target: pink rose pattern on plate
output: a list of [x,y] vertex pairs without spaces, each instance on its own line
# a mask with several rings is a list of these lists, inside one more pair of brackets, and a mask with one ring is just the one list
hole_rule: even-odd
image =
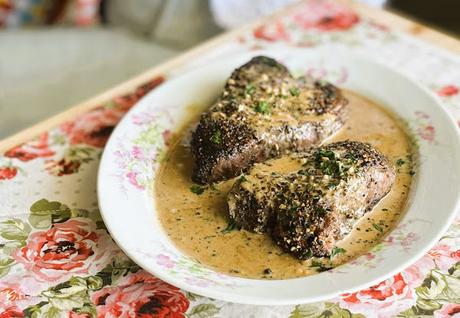
[[172,132],[165,127],[169,126],[173,120],[167,111],[153,110],[150,112],[135,114],[130,118],[139,130],[134,140],[128,140],[124,138],[117,140],[117,151],[114,153],[119,170],[117,176],[120,180],[120,186],[125,191],[126,187],[130,186],[140,190],[150,190],[153,184],[152,178],[156,165],[162,158],[172,136]]
[[[67,178],[83,183],[78,187],[95,189],[95,179],[78,179],[93,163],[97,163],[102,150],[113,128],[126,112],[143,96],[166,79],[160,76],[125,95],[116,97],[105,104],[7,151],[0,158],[0,188],[5,205],[0,221],[0,317],[186,317],[215,317],[242,311],[233,304],[220,302],[184,292],[142,271],[117,248],[106,231],[97,209],[94,209],[95,195],[77,193],[73,196],[59,187],[59,180]],[[361,291],[344,294],[327,302],[289,307],[284,316],[301,317],[337,316],[350,317],[415,317],[419,316],[460,317],[460,219],[457,219],[438,244],[412,266],[388,279]],[[306,47],[332,44],[359,48],[391,64],[403,67],[415,76],[423,63],[414,63],[413,47],[417,47],[418,55],[433,58],[433,51],[422,44],[414,44],[397,35],[388,27],[361,17],[344,5],[329,1],[312,0],[304,4],[290,16],[259,26],[226,44],[241,52],[258,48],[284,47]],[[446,107],[455,117],[460,118],[459,63],[440,54],[431,69],[451,76],[437,82],[435,75],[424,84],[445,102]],[[415,128],[421,142],[436,143],[436,132],[429,115],[421,112],[414,115]],[[146,184],[136,169],[126,170],[122,178],[135,188],[144,189]],[[139,161],[150,160],[151,154],[139,145],[126,151],[123,156]],[[172,270],[178,265],[165,254],[156,256],[156,263]],[[157,117],[147,114],[133,119],[141,126],[148,127]],[[158,141],[162,147],[167,147],[171,132],[159,128]],[[401,232],[406,237],[398,248],[409,248],[416,234]],[[257,307],[245,306],[246,316],[255,316],[259,312]],[[346,72],[338,71],[334,78],[338,82],[346,80]],[[379,261],[370,251],[365,260],[372,264]],[[40,188],[50,189],[45,196],[49,200],[41,199]],[[313,76],[320,76],[324,70],[310,69]],[[25,192],[21,192],[26,186],[37,190]],[[384,244],[394,244],[389,236]],[[408,55],[413,63],[406,63]]]

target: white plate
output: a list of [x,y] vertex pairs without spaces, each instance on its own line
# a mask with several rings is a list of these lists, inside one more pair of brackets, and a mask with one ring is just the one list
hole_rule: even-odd
[[[149,272],[166,281],[185,290],[213,298],[241,303],[271,305],[294,304],[324,300],[345,292],[353,292],[377,283],[402,270],[423,255],[437,241],[453,219],[459,203],[460,183],[460,142],[455,123],[442,108],[437,99],[422,87],[393,70],[358,56],[345,52],[332,52],[322,49],[295,49],[286,51],[257,52],[223,60],[194,70],[170,80],[143,98],[124,118],[114,131],[104,151],[98,177],[98,192],[100,208],[106,225],[115,240],[128,256]],[[163,136],[170,130],[174,131],[187,115],[186,108],[193,104],[203,105],[212,103],[232,70],[249,60],[251,56],[260,54],[274,57],[286,64],[295,74],[308,73],[325,78],[343,87],[351,89],[384,105],[405,120],[418,141],[419,165],[408,208],[398,225],[385,240],[366,255],[332,270],[308,277],[285,280],[262,280],[238,278],[215,272],[205,267],[183,254],[170,242],[157,218],[152,186],[159,160],[166,147]]]

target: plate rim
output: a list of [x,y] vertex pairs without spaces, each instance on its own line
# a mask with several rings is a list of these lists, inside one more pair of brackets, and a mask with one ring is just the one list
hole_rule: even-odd
[[[349,292],[354,292],[378,283],[398,273],[405,269],[427,253],[446,231],[451,224],[460,208],[460,193],[456,198],[454,206],[448,218],[436,234],[432,236],[429,244],[425,244],[424,248],[419,248],[418,251],[387,273],[365,283],[355,286],[350,290],[340,290],[338,287],[336,292],[331,292],[327,294],[323,293],[315,297],[291,297],[288,299],[278,299],[274,303],[272,299],[266,302],[263,298],[236,295],[233,293],[222,293],[220,292],[184,284],[182,281],[173,277],[166,275],[162,272],[154,272],[142,258],[139,258],[137,254],[127,249],[124,242],[120,241],[118,235],[112,232],[109,224],[111,224],[108,214],[104,213],[105,208],[103,199],[101,201],[104,176],[102,176],[104,163],[109,159],[108,151],[111,147],[118,133],[139,104],[148,99],[148,96],[156,93],[159,88],[150,92],[135,104],[117,125],[107,143],[100,161],[100,167],[97,176],[97,188],[98,202],[102,217],[112,238],[120,248],[126,254],[148,272],[161,279],[179,288],[208,297],[220,299],[237,303],[259,305],[288,305],[326,300],[337,296],[342,293]],[[353,51],[352,56],[364,58],[366,61],[384,68],[409,82],[429,97],[435,106],[437,111],[442,113],[444,123],[449,123],[449,129],[455,128],[457,138],[451,143],[456,143],[456,149],[460,151],[460,137],[458,128],[451,114],[442,107],[441,99],[430,91],[420,83],[391,66],[385,64],[371,59]],[[267,55],[273,55],[282,51],[311,51],[311,49],[300,49],[278,50],[263,50],[246,53],[234,54],[228,57],[229,60],[236,60],[236,58],[248,57],[262,54]],[[169,79],[162,86],[178,79],[207,68],[214,67],[223,62],[213,62],[208,64],[190,68],[176,76]],[[417,189],[411,187],[411,192]],[[270,282],[273,280],[265,280],[265,282]],[[421,185],[415,184],[416,188]],[[283,281],[290,281],[290,278]]]

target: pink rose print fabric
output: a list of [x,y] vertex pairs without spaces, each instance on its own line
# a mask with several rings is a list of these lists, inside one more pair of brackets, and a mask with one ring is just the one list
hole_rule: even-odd
[[[353,293],[346,293],[324,302],[291,306],[243,306],[202,297],[174,287],[142,270],[117,247],[107,231],[99,213],[96,192],[96,175],[100,156],[111,133],[121,119],[142,97],[196,62],[206,63],[209,57],[225,57],[230,54],[251,52],[261,49],[281,49],[325,47],[353,50],[397,69],[418,81],[442,101],[444,109],[459,121],[460,117],[460,60],[394,31],[391,25],[384,25],[359,14],[341,2],[310,0],[301,3],[288,14],[240,33],[232,40],[163,75],[159,75],[123,95],[115,96],[106,102],[4,152],[0,157],[0,197],[2,201],[0,212],[0,317],[141,317],[186,318],[239,317],[382,317],[460,317],[460,217],[456,220],[435,246],[415,263],[386,280]],[[144,191],[149,185],[142,170],[158,158],[148,148],[152,145],[168,147],[173,133],[156,124],[160,115],[148,113],[133,119],[140,128],[154,131],[133,147],[119,154],[119,165],[129,186]],[[418,112],[412,125],[419,142],[438,143],[432,114]],[[329,75],[322,66],[308,66],[308,74],[320,78],[332,76],[339,86],[350,76],[344,69]],[[179,265],[164,252],[151,261],[171,271]],[[189,282],[198,288],[208,288],[208,281],[190,277]],[[411,243],[420,233],[407,233],[404,248],[411,249]],[[378,262],[375,252],[366,253],[368,262]],[[385,238],[385,243],[391,243],[393,233]]]
[[179,318],[183,317],[189,306],[189,302],[182,292],[177,288],[166,283],[142,271],[122,279],[117,287],[112,287],[104,288],[93,294],[92,300],[96,305],[97,313],[97,317],[158,317]]
[[46,132],[42,134],[34,141],[12,148],[4,154],[6,157],[19,159],[19,160],[24,162],[36,159],[37,158],[44,158],[54,156],[55,152],[49,148],[49,134]]
[[304,29],[313,28],[326,32],[333,31],[343,31],[349,29],[359,22],[359,16],[347,7],[335,2],[322,3],[321,1],[311,1],[302,7],[301,10],[293,15],[293,19],[297,25]]
[[457,86],[453,85],[448,85],[440,88],[437,92],[438,95],[444,97],[449,97],[454,96],[459,94],[459,89]]
[[32,272],[37,279],[45,281],[54,282],[66,280],[72,276],[78,274],[86,274],[100,270],[98,261],[103,255],[104,251],[95,255],[96,249],[106,249],[110,243],[103,242],[111,240],[105,232],[97,231],[93,223],[84,219],[75,218],[62,223],[54,224],[51,228],[46,231],[37,231],[30,235],[26,246],[19,249],[13,254],[13,258],[28,271]]

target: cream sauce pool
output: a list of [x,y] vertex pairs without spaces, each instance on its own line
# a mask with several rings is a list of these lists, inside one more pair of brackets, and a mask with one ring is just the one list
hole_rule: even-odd
[[[226,195],[233,183],[233,179],[210,187],[202,188],[192,184],[191,177],[193,162],[190,151],[184,146],[182,141],[188,130],[184,128],[177,136],[173,145],[160,166],[155,186],[156,206],[160,220],[168,236],[179,249],[202,264],[223,273],[250,278],[283,279],[306,276],[340,265],[366,252],[381,241],[382,237],[393,228],[404,211],[412,180],[411,141],[399,121],[380,106],[366,98],[346,90],[345,95],[349,101],[349,117],[346,124],[329,142],[349,139],[370,143],[389,158],[397,171],[396,181],[388,195],[380,201],[378,205],[361,219],[346,238],[338,243],[337,254],[331,258],[315,258],[303,261],[297,259],[279,249],[272,241],[269,235],[256,234],[243,230],[232,230],[228,226]],[[272,160],[272,169],[281,172],[293,171],[299,167],[289,164],[287,158]],[[191,115],[191,122],[196,121],[199,111]]]

